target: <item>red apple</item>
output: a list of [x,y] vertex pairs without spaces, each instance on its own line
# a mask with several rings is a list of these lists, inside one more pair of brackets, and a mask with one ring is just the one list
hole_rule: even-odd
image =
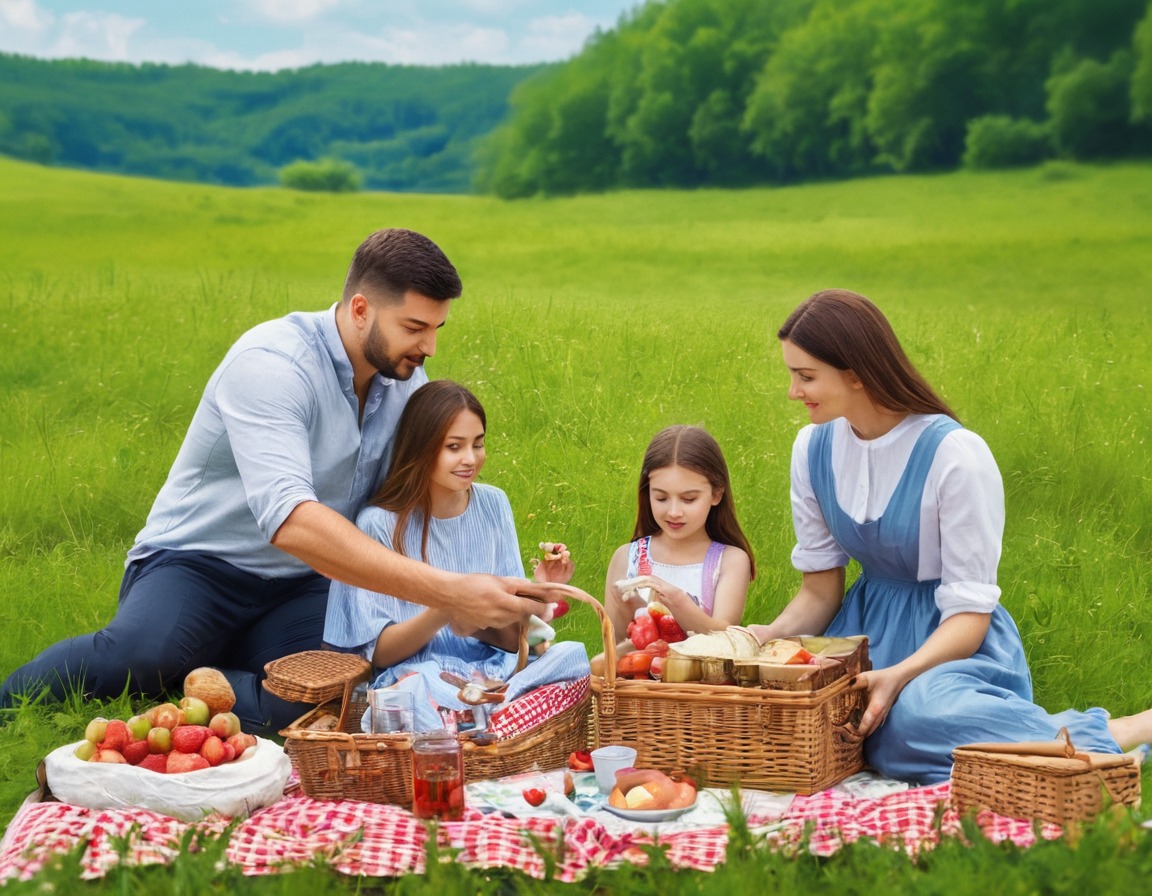
[[216,713],[209,722],[208,726],[212,732],[223,740],[227,740],[230,737],[241,732],[241,723],[237,715],[232,712]]
[[103,763],[126,764],[127,761],[121,752],[111,749],[98,749],[89,761],[92,762]]

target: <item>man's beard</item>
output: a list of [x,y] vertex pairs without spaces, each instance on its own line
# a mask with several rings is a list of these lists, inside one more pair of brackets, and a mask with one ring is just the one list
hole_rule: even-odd
[[387,340],[379,331],[377,323],[373,321],[363,348],[365,360],[383,376],[390,379],[405,381],[409,380],[419,365],[413,365],[407,372],[402,374],[397,370],[397,366],[403,358],[398,361],[391,358]]

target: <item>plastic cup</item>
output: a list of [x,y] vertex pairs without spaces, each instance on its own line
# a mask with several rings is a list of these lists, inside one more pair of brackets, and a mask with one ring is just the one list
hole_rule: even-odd
[[462,750],[459,740],[446,730],[415,735],[411,751],[413,784],[413,814],[419,819],[462,820],[464,811],[464,774]]
[[413,695],[409,692],[386,688],[369,690],[368,699],[370,730],[371,734],[387,734],[414,731],[414,708]]
[[633,748],[624,746],[604,746],[592,751],[591,755],[595,776],[599,789],[602,793],[609,794],[616,785],[616,772],[620,770],[633,767],[637,757],[637,750]]

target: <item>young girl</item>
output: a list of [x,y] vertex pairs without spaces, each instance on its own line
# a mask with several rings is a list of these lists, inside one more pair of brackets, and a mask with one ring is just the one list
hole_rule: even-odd
[[[749,584],[755,574],[752,550],[737,520],[727,466],[719,445],[709,433],[697,427],[680,425],[661,430],[650,442],[643,460],[638,489],[638,514],[632,541],[617,548],[610,562],[605,589],[605,606],[618,637],[622,637],[637,612],[647,607],[637,589],[651,588],[651,597],[663,603],[686,633],[717,630],[741,623]],[[622,592],[617,583],[629,579],[627,591]],[[621,650],[633,649],[628,640],[621,640]]]
[[[846,290],[827,290],[807,298],[777,333],[790,377],[789,399],[803,402],[811,422],[796,437],[791,463],[792,509],[797,539],[791,562],[803,574],[798,593],[771,624],[750,626],[760,640],[800,634],[867,635],[874,669],[856,676],[855,687],[867,691],[867,707],[858,725],[868,765],[889,777],[922,785],[948,779],[953,748],[972,742],[1049,740],[1066,726],[1077,749],[1115,753],[1152,740],[1152,711],[1115,719],[1099,708],[1050,714],[1035,704],[1024,648],[1013,620],[1001,605],[996,576],[1005,514],[1002,480],[991,451],[979,436],[965,429],[906,357],[886,318],[868,299]],[[848,559],[860,562],[862,571],[845,593]]]
[[[472,393],[454,381],[440,380],[425,384],[412,394],[400,418],[393,457],[387,476],[370,504],[358,515],[357,525],[389,548],[448,571],[525,577],[512,512],[504,491],[476,481],[485,461],[485,411]],[[428,682],[435,697],[444,696],[438,677],[441,669],[467,679],[475,673],[491,679],[506,680],[514,673],[519,642],[519,626],[478,630],[461,630],[449,612],[427,608],[391,595],[375,593],[334,581],[331,585],[324,632],[324,643],[337,649],[361,653],[383,672],[375,686],[388,686],[410,671],[432,672],[438,683]],[[575,568],[564,544],[544,543],[544,559],[536,567],[535,580],[568,583]]]

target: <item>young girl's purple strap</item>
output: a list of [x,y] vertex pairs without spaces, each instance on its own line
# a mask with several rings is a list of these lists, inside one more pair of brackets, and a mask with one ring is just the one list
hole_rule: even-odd
[[720,559],[725,547],[722,543],[713,541],[710,545],[705,558],[702,574],[702,582],[703,590],[700,596],[700,604],[702,609],[711,616],[712,614],[720,565]]

